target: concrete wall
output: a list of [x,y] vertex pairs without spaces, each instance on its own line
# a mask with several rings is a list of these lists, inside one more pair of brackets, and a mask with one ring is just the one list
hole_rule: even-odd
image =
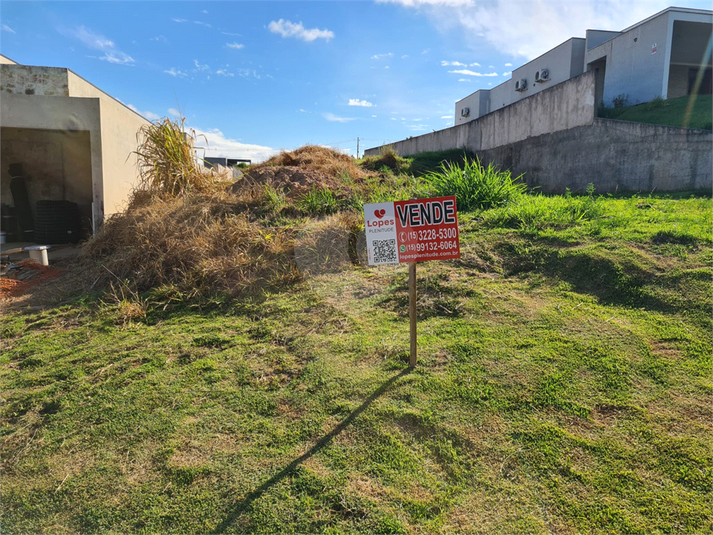
[[[520,141],[531,137],[584,125],[591,124],[595,117],[594,94],[594,72],[588,72],[499,110],[472,121],[439,131],[415,137],[391,144],[400,155],[406,155],[464,147],[474,150],[484,150]],[[365,150],[365,156],[378,154],[380,147]]]
[[133,153],[137,148],[136,134],[142,126],[150,124],[146,119],[74,73],[69,70],[68,75],[70,95],[79,99],[94,98],[99,99],[101,114],[102,165],[104,214],[108,216],[121,211],[125,208],[132,189],[138,184],[136,157]]
[[84,229],[91,230],[92,200],[92,186],[90,133],[86,131],[66,131],[3,127],[0,132],[0,196],[5,204],[14,205],[10,187],[9,165],[15,163],[22,164],[29,198],[33,211],[37,200],[68,200],[78,204]]
[[546,193],[563,193],[567,187],[574,191],[584,191],[589,183],[593,183],[598,193],[621,191],[674,191],[713,188],[713,136],[711,132],[596,118],[593,124],[532,138],[510,145],[477,152],[485,164],[492,162],[504,169],[510,169],[515,176],[523,174],[528,185]]
[[[58,132],[69,138],[78,132],[87,132],[89,137],[91,174],[92,178],[91,188],[92,200],[94,204],[94,228],[98,228],[103,220],[103,183],[100,108],[99,99],[61,97],[33,95],[3,94],[0,100],[0,115],[4,132],[6,128],[42,130]],[[21,160],[18,153],[19,164],[28,165],[27,157]],[[3,177],[7,169],[2,168]]]
[[29,66],[13,64],[1,64],[0,69],[0,92],[4,93],[69,97],[67,70],[60,68]]

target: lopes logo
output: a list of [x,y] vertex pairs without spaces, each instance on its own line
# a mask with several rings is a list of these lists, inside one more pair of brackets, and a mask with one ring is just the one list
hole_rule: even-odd
[[387,226],[392,226],[396,223],[394,219],[381,220],[386,214],[386,209],[375,209],[374,212],[374,216],[380,220],[376,221],[366,221],[366,226],[371,228],[375,228]]

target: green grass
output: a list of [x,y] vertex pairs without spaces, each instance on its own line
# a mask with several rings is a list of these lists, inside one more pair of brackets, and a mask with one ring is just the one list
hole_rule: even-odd
[[713,97],[709,95],[701,95],[697,97],[682,97],[666,100],[658,98],[650,102],[632,106],[617,108],[601,108],[598,115],[602,117],[628,121],[698,129],[713,130]]
[[0,371],[3,488],[2,533],[443,533],[447,532],[534,533],[711,533],[712,434],[711,205],[710,197],[536,197],[523,201],[522,207],[459,213],[462,259],[419,264],[419,365],[408,371],[407,269],[403,266],[377,269],[354,268],[309,279],[297,285],[236,300],[183,302],[165,287],[141,296],[146,316],[123,314],[121,306],[91,295],[52,309],[3,313]]

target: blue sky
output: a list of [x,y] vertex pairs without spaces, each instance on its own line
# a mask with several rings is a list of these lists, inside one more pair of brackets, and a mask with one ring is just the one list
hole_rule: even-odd
[[[1,2],[0,7],[0,52],[22,64],[67,67],[150,119],[184,114],[187,124],[208,139],[208,154],[263,159],[278,149],[293,149],[306,143],[325,144],[355,155],[357,137],[362,138],[361,149],[452,126],[455,101],[481,88],[494,87],[509,78],[511,70],[573,36],[583,36],[587,28],[619,30],[667,7],[663,1],[585,0],[407,0],[377,1],[355,0],[351,1],[265,2],[234,1],[134,2]],[[710,0],[676,1],[677,6],[711,9]]]

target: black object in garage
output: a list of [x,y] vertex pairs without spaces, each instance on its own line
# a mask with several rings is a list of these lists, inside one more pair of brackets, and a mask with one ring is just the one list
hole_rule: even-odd
[[78,243],[81,235],[81,220],[77,203],[57,200],[39,200],[36,204],[35,242],[45,244],[55,244]]

